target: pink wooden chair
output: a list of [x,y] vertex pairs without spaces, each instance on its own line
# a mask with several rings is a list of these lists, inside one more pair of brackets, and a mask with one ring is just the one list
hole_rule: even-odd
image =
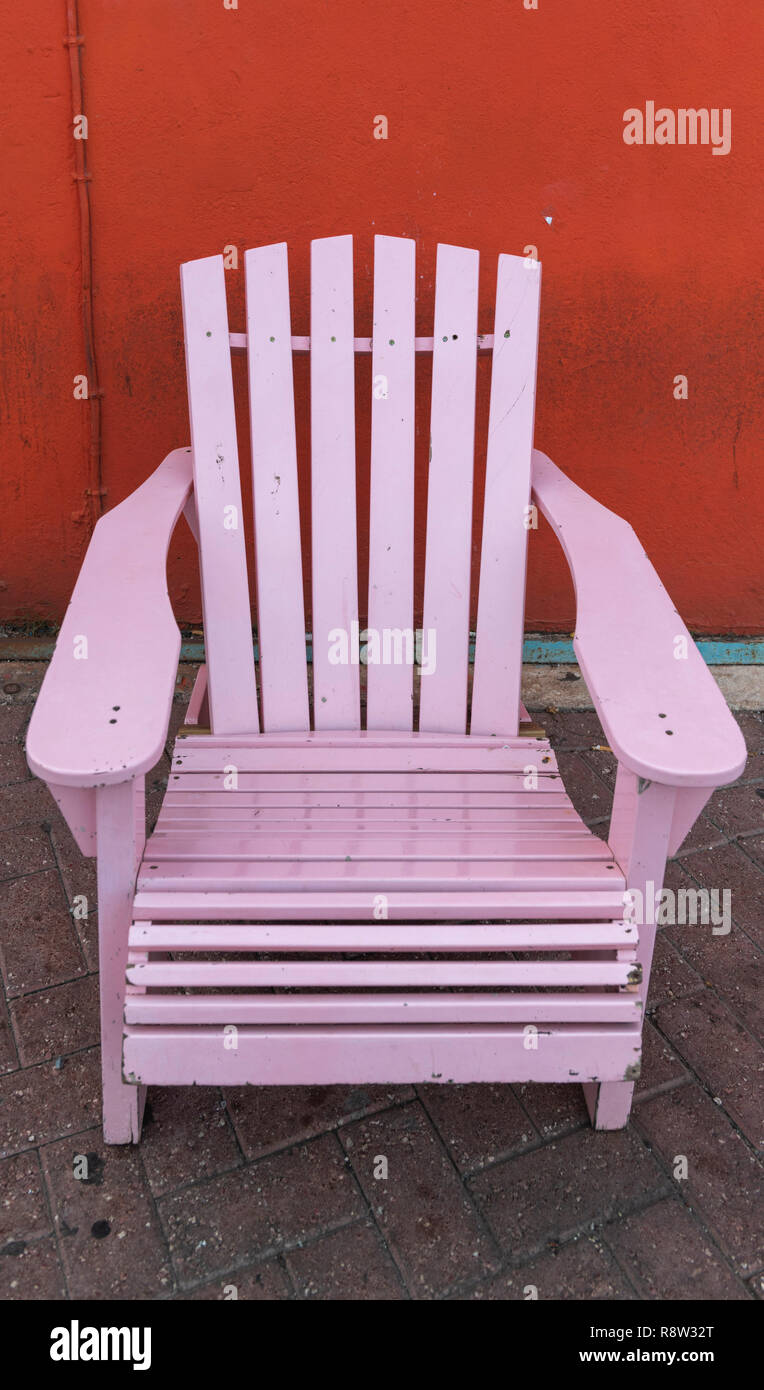
[[[292,338],[285,244],[246,252],[246,336],[229,333],[221,256],[189,262],[181,272],[192,447],[174,451],[139,489],[97,524],[30,726],[28,764],[48,784],[85,855],[97,855],[105,1138],[114,1144],[139,1139],[145,1085],[579,1081],[598,1129],[624,1126],[640,1064],[641,1034],[655,930],[625,910],[624,892],[662,883],[667,855],[677,849],[714,788],[737,778],[745,762],[744,742],[712,678],[629,525],[587,496],[532,445],[540,278],[538,262],[500,256],[493,337],[477,335],[478,254],[452,245],[438,248],[433,339],[415,339],[415,249],[412,240],[376,237],[373,338],[354,338],[351,237],[313,241],[310,339]],[[524,724],[520,690],[526,550],[530,496],[560,537],[578,593],[576,653],[619,768],[608,844],[587,829],[566,795],[549,742]],[[182,512],[199,542],[206,649],[155,832],[145,838],[144,775],[161,757],[167,735],[181,641],[167,595],[165,565],[170,538]],[[435,667],[423,673],[416,730],[410,650],[414,615],[414,353],[433,352],[423,629]],[[354,353],[371,350],[373,375],[366,727],[361,718],[355,492]],[[313,679],[312,718],[306,659],[292,364],[294,350],[310,352]],[[468,712],[471,521],[477,349],[493,351],[473,693]],[[231,350],[246,350],[250,401],[259,659],[258,703],[234,414]],[[689,643],[686,660],[675,659],[677,637]]]

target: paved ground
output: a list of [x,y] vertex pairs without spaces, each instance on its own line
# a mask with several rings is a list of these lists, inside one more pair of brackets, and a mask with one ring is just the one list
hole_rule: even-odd
[[[708,927],[665,928],[660,932],[643,1074],[630,1128],[614,1135],[591,1131],[578,1086],[152,1090],[141,1147],[104,1149],[100,1135],[95,915],[74,921],[69,908],[80,893],[95,901],[94,861],[82,860],[46,788],[30,777],[23,754],[23,734],[42,667],[9,663],[0,669],[0,941],[5,1000],[0,1002],[0,1298],[221,1298],[296,1299],[524,1299],[533,1285],[544,1299],[742,1299],[764,1295],[764,1252],[755,1219],[762,1209],[755,1145],[761,1142],[760,990],[756,983],[764,931],[764,719],[751,711],[739,715],[752,754],[741,784],[717,794],[669,871],[668,885],[732,888],[734,925],[728,936],[713,936]],[[606,832],[615,767],[592,711],[562,710],[544,716],[575,804],[598,833]],[[151,815],[158,812],[168,768],[166,755],[149,778]],[[375,1154],[388,1157],[388,1181],[370,1179]]]

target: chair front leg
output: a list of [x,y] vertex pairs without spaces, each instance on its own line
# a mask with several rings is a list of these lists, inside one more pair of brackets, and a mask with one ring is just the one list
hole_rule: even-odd
[[[654,905],[656,896],[662,889],[677,793],[675,789],[661,784],[646,782],[619,764],[608,843],[625,875],[627,890],[635,895],[639,938],[637,956],[642,969],[642,978],[639,988],[643,1025],[646,1008],[656,929]],[[588,1084],[584,1086],[585,1098],[593,1125],[599,1129],[620,1129],[628,1122],[635,1081],[626,1077],[621,1081]]]
[[139,1141],[146,1087],[125,1083],[122,1069],[123,1024],[129,932],[137,869],[145,842],[144,777],[98,789],[96,806],[101,1033],[104,1141],[113,1144]]

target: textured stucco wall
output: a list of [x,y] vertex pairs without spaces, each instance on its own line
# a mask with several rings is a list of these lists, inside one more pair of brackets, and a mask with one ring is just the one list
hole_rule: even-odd
[[[212,0],[79,0],[93,215],[94,307],[103,401],[103,476],[109,507],[126,495],[171,448],[188,440],[177,264],[224,248],[285,239],[290,243],[294,332],[307,332],[309,238],[352,230],[356,238],[357,333],[369,332],[372,240],[375,230],[419,239],[419,333],[430,331],[436,241],[476,246],[482,252],[480,325],[490,330],[496,253],[537,245],[544,267],[536,440],[570,475],[633,523],[687,622],[701,631],[761,631],[761,461],[757,457],[758,250],[761,244],[761,130],[755,114],[762,12],[758,3],[544,0],[529,11],[521,0],[388,0],[380,6],[348,0],[241,0],[234,11]],[[0,617],[59,619],[87,539],[88,406],[73,398],[73,376],[84,369],[77,206],[64,0],[5,8],[0,23],[5,56],[2,296]],[[716,157],[709,146],[629,146],[623,142],[623,112],[651,100],[666,107],[732,108],[732,152]],[[553,541],[543,532],[533,538],[528,610],[530,628],[566,629],[573,621],[573,595]],[[188,622],[200,613],[192,545],[179,529],[168,570],[178,617]],[[358,414],[361,530],[366,531],[368,417]],[[228,272],[231,327],[243,328],[243,270]],[[417,500],[424,515],[427,419],[421,426]],[[487,371],[481,368],[479,445],[484,437]],[[374,116],[388,117],[388,140],[373,139]],[[676,375],[688,377],[689,399],[674,399]],[[240,454],[247,465],[246,422],[241,414]]]

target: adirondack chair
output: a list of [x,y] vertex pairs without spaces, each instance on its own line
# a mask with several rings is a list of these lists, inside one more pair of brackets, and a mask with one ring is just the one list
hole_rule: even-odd
[[[343,235],[312,242],[310,338],[292,338],[285,244],[246,252],[246,334],[229,333],[222,257],[185,263],[181,274],[192,445],[172,452],[140,488],[97,523],[27,735],[29,767],[48,784],[83,853],[97,856],[105,1138],[110,1143],[138,1141],[146,1084],[582,1082],[593,1124],[609,1130],[626,1124],[636,1076],[656,925],[631,894],[662,885],[667,854],[675,852],[715,787],[736,779],[745,764],[745,744],[721,694],[629,525],[578,489],[533,443],[540,265],[508,254],[499,258],[493,335],[477,334],[478,253],[455,246],[438,247],[433,338],[415,338],[415,247],[411,239],[375,238],[373,336],[354,339],[352,239]],[[595,837],[572,806],[544,731],[529,726],[520,690],[526,556],[531,500],[557,532],[575,580],[578,615],[574,649],[619,767],[608,843]],[[169,541],[182,512],[199,543],[206,654],[175,749],[157,829],[145,839],[144,778],[165,749],[181,644],[164,573]],[[422,642],[434,633],[436,660],[421,675],[416,729],[410,649],[414,607],[414,387],[415,354],[433,353]],[[353,353],[372,354],[371,451],[366,720],[361,718]],[[307,669],[293,383],[294,352],[309,352],[311,381],[312,706]],[[477,350],[493,353],[473,689],[468,712],[471,531]],[[246,352],[251,428],[259,683],[256,679],[230,353]]]

